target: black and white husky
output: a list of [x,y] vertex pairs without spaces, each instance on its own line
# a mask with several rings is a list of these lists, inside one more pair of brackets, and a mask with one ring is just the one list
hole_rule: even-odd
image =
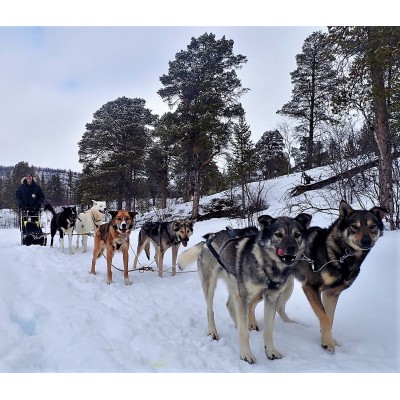
[[45,211],[50,211],[53,216],[51,222],[51,242],[50,246],[53,247],[53,239],[58,230],[60,237],[60,244],[61,252],[65,253],[64,252],[64,234],[68,235],[69,247],[69,253],[73,255],[72,237],[77,215],[76,207],[62,207],[63,211],[56,213],[52,206],[50,204],[46,204],[44,208]]

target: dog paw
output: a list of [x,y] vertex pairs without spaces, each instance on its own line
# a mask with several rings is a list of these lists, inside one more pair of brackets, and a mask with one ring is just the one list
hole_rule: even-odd
[[265,352],[268,359],[273,360],[278,359],[282,359],[283,357],[283,356],[279,351],[274,348],[270,349],[267,349],[265,346]]
[[254,331],[258,331],[260,330],[258,324],[256,323],[249,323],[248,329],[250,330],[248,331],[256,330]]
[[326,344],[322,344],[321,342],[321,345],[324,349],[325,350],[330,353],[331,353],[331,354],[335,352],[335,346],[328,345]]
[[321,345],[326,351],[330,353],[334,353],[335,351],[335,342],[330,334],[329,337],[322,337],[321,340]]
[[128,285],[132,285],[132,282],[128,279],[124,279],[125,284]]
[[218,334],[216,333],[218,332],[212,332],[208,333],[208,336],[211,336],[212,339],[218,341],[220,338]]
[[242,360],[250,364],[254,364],[256,363],[256,359],[252,354],[251,352],[246,352],[248,353],[241,353],[240,358]]

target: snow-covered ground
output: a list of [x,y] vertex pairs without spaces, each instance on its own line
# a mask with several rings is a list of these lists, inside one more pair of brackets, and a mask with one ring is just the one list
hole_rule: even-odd
[[[286,373],[400,373],[399,318],[400,231],[387,231],[370,253],[356,282],[339,299],[333,332],[340,345],[334,354],[329,354],[320,347],[318,322],[297,282],[293,295],[287,305],[288,315],[299,323],[287,324],[276,318],[274,337],[276,346],[284,355],[284,359],[271,361],[263,354],[263,332],[250,332],[250,345],[258,362],[253,366],[240,360],[237,332],[225,306],[227,292],[222,282],[217,288],[214,305],[216,324],[222,339],[214,342],[207,334],[206,306],[195,265],[188,271],[172,277],[168,272],[162,279],[154,272],[130,272],[133,285],[125,286],[121,272],[114,269],[114,284],[106,285],[106,259],[98,259],[96,277],[89,274],[94,239],[88,238],[89,253],[61,254],[57,239],[55,248],[36,246],[21,246],[19,229],[1,229],[0,234],[0,325],[1,329],[0,352],[0,373],[147,373],[128,375],[74,374],[78,382],[89,383],[88,393],[104,387],[101,394],[113,393],[117,386],[123,386],[133,398],[138,379],[148,387],[150,397],[154,390],[161,390],[161,396],[176,397],[179,392],[185,397],[228,395],[259,396],[271,385],[289,386],[287,378],[293,379],[297,388],[315,376],[290,374]],[[217,231],[232,223],[224,218],[195,223],[189,246],[197,243],[205,233]],[[228,381],[229,388],[207,389],[208,385],[222,383],[221,373],[247,373],[243,386],[239,385],[244,375],[229,374]],[[20,385],[17,375],[1,374],[0,381],[7,380],[16,391],[28,390],[29,386]],[[326,382],[326,398],[341,393],[336,375]],[[41,379],[49,374],[24,374],[39,392],[46,385]],[[358,395],[379,377],[369,374],[368,379],[351,388]],[[132,266],[138,233],[139,228],[131,234],[130,268]],[[327,226],[330,222],[328,215],[315,214],[312,223]],[[384,383],[376,387],[381,398],[388,389],[385,374]],[[262,304],[255,309],[259,324],[263,327]],[[280,203],[271,203],[267,214],[276,215]],[[122,267],[122,257],[118,254],[114,259],[116,267]],[[171,266],[171,251],[165,257],[166,267]],[[66,392],[74,386],[67,374]],[[142,265],[149,264],[143,252],[139,260]],[[159,378],[156,373],[199,373],[195,374],[164,374]],[[53,374],[51,379],[58,380]]]

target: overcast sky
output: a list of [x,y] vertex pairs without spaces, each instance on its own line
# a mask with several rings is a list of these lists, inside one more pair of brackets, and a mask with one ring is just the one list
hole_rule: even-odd
[[191,2],[180,0],[141,2],[122,0],[107,1],[103,0],[35,1],[22,0],[3,7],[0,17],[0,127],[1,149],[0,165],[14,165],[21,160],[37,166],[81,171],[82,166],[78,160],[78,143],[93,115],[101,106],[122,96],[143,98],[148,108],[160,116],[169,109],[156,93],[161,87],[160,76],[168,73],[168,62],[174,59],[177,52],[185,50],[192,37],[198,37],[206,32],[216,34],[216,38],[225,37],[234,41],[234,53],[246,56],[248,61],[238,73],[243,86],[251,90],[241,98],[255,142],[267,130],[275,129],[282,118],[275,113],[291,98],[290,74],[296,67],[295,56],[301,52],[304,41],[312,32],[326,29],[327,25],[338,24],[330,17],[343,16],[342,9],[346,5],[345,19],[356,14],[352,10],[353,5],[343,0],[338,0],[335,7],[323,12],[322,18],[314,14],[320,9],[318,0],[284,1],[272,5],[253,0],[243,2],[206,0]]
[[266,130],[272,130],[282,118],[275,113],[291,96],[290,72],[296,68],[295,56],[300,53],[305,38],[313,32],[325,27],[292,27],[0,27],[0,109],[1,165],[14,165],[21,160],[37,166],[67,169],[80,172],[82,166],[78,161],[78,143],[85,130],[85,124],[92,121],[93,115],[102,105],[123,96],[143,98],[148,108],[160,116],[169,108],[156,93],[161,87],[160,76],[168,73],[168,62],[174,59],[177,52],[185,50],[192,37],[198,37],[206,32],[215,33],[218,40],[223,35],[234,41],[234,53],[245,55],[248,61],[238,73],[243,85],[251,90],[241,98],[246,114],[246,118],[256,142]]

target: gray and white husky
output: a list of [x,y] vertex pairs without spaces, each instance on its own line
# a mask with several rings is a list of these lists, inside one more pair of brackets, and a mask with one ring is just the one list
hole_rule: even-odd
[[214,319],[213,304],[214,293],[218,278],[223,278],[227,284],[229,293],[227,304],[228,310],[238,330],[240,346],[240,358],[252,365],[256,360],[250,349],[249,340],[249,327],[256,321],[249,321],[249,308],[254,301],[256,305],[259,298],[264,298],[264,317],[265,321],[264,340],[264,346],[267,357],[272,360],[282,358],[282,354],[276,349],[273,343],[273,330],[275,313],[280,311],[278,306],[281,294],[284,290],[294,267],[305,250],[307,243],[307,232],[312,218],[309,214],[301,213],[296,218],[284,217],[274,218],[268,215],[260,216],[258,220],[261,229],[253,227],[233,231],[227,230],[205,235],[206,240],[199,243],[181,254],[178,259],[178,268],[183,269],[196,260],[207,307],[208,333],[215,340],[219,339]]

